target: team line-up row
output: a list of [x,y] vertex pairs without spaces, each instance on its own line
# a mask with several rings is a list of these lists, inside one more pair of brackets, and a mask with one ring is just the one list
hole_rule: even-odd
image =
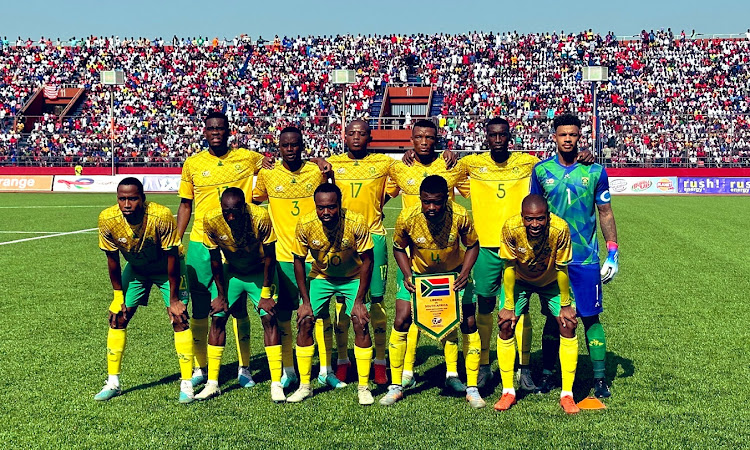
[[[586,152],[578,152],[581,124],[575,115],[559,115],[554,122],[557,155],[543,161],[522,152],[509,153],[509,123],[500,117],[485,123],[488,152],[457,159],[451,152],[435,152],[437,129],[431,121],[417,121],[412,130],[413,149],[399,162],[386,155],[369,152],[370,130],[365,121],[351,121],[344,132],[347,153],[311,162],[302,161],[303,137],[299,129],[289,126],[279,135],[280,163],[243,148],[228,148],[229,120],[219,112],[206,117],[204,133],[209,148],[187,159],[183,167],[177,221],[166,207],[146,201],[140,181],[129,177],[118,185],[118,204],[103,211],[99,218],[100,248],[106,252],[113,293],[107,341],[108,381],[94,399],[107,400],[122,393],[119,378],[127,325],[154,283],[160,288],[173,328],[182,377],[179,401],[205,400],[220,394],[218,375],[225,344],[227,316],[232,315],[238,350],[238,381],[243,388],[255,385],[248,368],[250,331],[246,299],[250,300],[261,318],[271,381],[272,401],[298,403],[311,396],[311,365],[317,342],[320,365],[318,383],[335,388],[345,387],[351,363],[348,356],[348,332],[353,324],[359,404],[374,404],[369,384],[371,366],[376,384],[388,384],[386,353],[387,317],[383,306],[389,253],[382,207],[400,193],[403,205],[394,229],[392,252],[398,265],[395,315],[388,345],[391,384],[379,403],[390,406],[403,398],[404,392],[415,384],[414,365],[419,329],[412,322],[411,300],[415,290],[412,275],[453,272],[462,310],[460,328],[466,372],[466,385],[458,378],[458,329],[442,338],[446,364],[446,388],[463,393],[474,409],[486,406],[479,391],[492,379],[489,353],[494,311],[497,307],[497,357],[503,391],[494,409],[507,411],[516,401],[514,370],[518,347],[518,388],[547,393],[562,381],[560,403],[566,413],[578,412],[572,391],[578,357],[577,316],[583,321],[593,369],[594,395],[603,399],[611,394],[605,375],[606,339],[599,317],[602,310],[602,284],[611,280],[618,271],[617,235],[606,171]],[[543,371],[536,383],[529,368],[532,329],[529,314],[529,297],[537,292],[544,312]],[[596,227],[597,213],[609,252],[600,270]],[[453,200],[454,190],[471,200],[473,217]],[[194,219],[187,255],[183,257],[182,238],[192,215]],[[337,299],[333,324],[328,310],[331,298]],[[334,334],[338,357],[333,371],[332,357]],[[291,321],[296,309],[296,353]],[[192,299],[192,319],[187,312],[188,298]],[[294,385],[298,388],[287,397],[284,391]],[[120,252],[128,263],[121,269]],[[268,201],[268,210],[256,205]],[[196,395],[193,388],[205,383]]]

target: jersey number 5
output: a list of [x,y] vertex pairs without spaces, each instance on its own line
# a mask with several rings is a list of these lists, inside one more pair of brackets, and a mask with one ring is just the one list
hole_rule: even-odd
[[498,190],[496,194],[498,198],[504,198],[506,194],[506,192],[503,188],[504,183],[499,183],[498,186]]

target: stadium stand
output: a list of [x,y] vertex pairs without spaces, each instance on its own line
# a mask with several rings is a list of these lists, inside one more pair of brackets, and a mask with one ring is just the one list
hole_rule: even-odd
[[[581,66],[602,65],[610,67],[610,83],[602,84],[598,92],[604,163],[614,166],[746,167],[750,165],[750,43],[748,39],[674,35],[671,30],[646,32],[627,40],[586,31],[578,33],[496,34],[486,33],[397,36],[313,36],[250,41],[245,35],[230,39],[188,38],[157,39],[104,37],[58,40],[3,39],[0,55],[0,165],[108,165],[110,161],[109,89],[99,82],[99,71],[118,67],[126,72],[126,85],[114,90],[116,162],[120,165],[177,165],[202,147],[202,118],[209,110],[225,110],[232,122],[232,144],[272,154],[277,131],[292,123],[303,128],[310,156],[323,156],[340,151],[341,113],[341,88],[332,83],[331,70],[341,68],[356,70],[356,83],[346,86],[346,117],[378,117],[383,112],[385,86],[428,86],[433,90],[426,112],[439,124],[442,147],[460,151],[480,150],[484,138],[481,125],[486,118],[497,115],[508,117],[514,130],[514,148],[545,156],[555,149],[549,138],[551,118],[562,111],[576,112],[585,122],[583,146],[591,146],[591,90],[582,80]],[[51,109],[29,122],[22,109],[39,90],[52,97],[60,87],[84,88],[85,96],[62,119]],[[416,118],[406,114],[374,124],[407,129]]]

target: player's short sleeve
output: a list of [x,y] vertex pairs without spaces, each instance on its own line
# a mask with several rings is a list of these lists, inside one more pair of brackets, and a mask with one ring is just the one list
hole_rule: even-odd
[[208,217],[204,217],[203,224],[204,233],[203,234],[203,244],[207,249],[212,250],[217,249],[218,245],[214,238],[216,234],[214,228],[211,223]]
[[470,248],[477,244],[478,240],[478,235],[476,231],[472,220],[468,215],[464,215],[459,219],[458,228],[459,234],[461,237],[462,242],[466,248]]
[[394,198],[398,196],[400,192],[400,189],[398,185],[395,180],[395,164],[390,166],[389,171],[388,177],[385,188],[385,192],[389,197]]
[[366,251],[374,248],[374,244],[370,233],[366,224],[362,221],[357,221],[354,230],[355,239],[356,243],[356,247],[357,253],[362,253]]
[[466,173],[466,170],[461,159],[457,163],[457,167],[460,172],[459,177],[455,186],[461,196],[465,198],[470,198],[470,181]]
[[403,212],[399,214],[399,215],[396,221],[393,237],[393,241],[394,247],[404,250],[408,248],[410,240],[406,222],[406,218]]
[[179,246],[181,242],[180,238],[178,236],[176,221],[167,207],[165,211],[160,215],[159,220],[158,231],[162,250],[170,250]]
[[269,245],[277,240],[272,224],[269,213],[262,207],[262,213],[258,221],[258,239],[265,245]]
[[178,194],[181,198],[190,199],[190,200],[194,199],[194,185],[192,177],[192,171],[190,167],[191,163],[189,157],[184,163],[182,168],[180,184]]
[[611,199],[609,189],[608,176],[605,169],[602,167],[596,186],[595,198],[596,204],[607,204],[611,202]]
[[295,241],[293,242],[291,251],[294,255],[302,258],[306,258],[308,254],[309,250],[308,244],[307,237],[302,221],[298,221],[295,232]]
[[253,161],[254,167],[254,174],[257,175],[260,171],[262,167],[264,157],[263,155],[259,153],[254,151],[250,151],[250,154]]
[[530,187],[530,194],[536,194],[543,195],[545,194],[538,176],[537,171],[541,169],[538,164],[534,166],[531,174]]
[[108,227],[107,222],[101,215],[98,220],[99,238],[99,246],[101,250],[109,252],[114,252],[118,250],[114,241],[114,237],[110,228]]
[[258,174],[256,181],[255,187],[253,188],[252,197],[252,202],[260,202],[264,201],[268,199],[268,194],[265,181],[265,174],[268,173],[264,170],[261,170]]
[[572,259],[572,246],[570,232],[567,224],[561,231],[558,237],[557,244],[557,248],[555,257],[555,261],[556,266],[567,266]]
[[517,259],[516,246],[516,240],[511,230],[509,221],[513,219],[508,219],[504,225],[502,229],[501,234],[500,246],[498,254],[501,259],[513,261]]

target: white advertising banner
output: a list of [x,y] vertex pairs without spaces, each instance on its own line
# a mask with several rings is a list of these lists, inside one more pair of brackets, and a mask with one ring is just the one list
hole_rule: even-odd
[[609,177],[610,193],[614,195],[621,194],[635,195],[646,194],[657,194],[666,195],[678,193],[678,188],[677,177]]
[[[178,192],[181,178],[181,175],[143,175],[142,178],[145,192]],[[141,177],[139,174],[137,177]]]
[[[65,192],[84,193],[88,192],[109,193],[116,193],[118,184],[122,179],[133,175],[99,176],[69,176],[57,175],[54,177],[53,192]],[[141,179],[141,175],[135,175],[136,178]]]

